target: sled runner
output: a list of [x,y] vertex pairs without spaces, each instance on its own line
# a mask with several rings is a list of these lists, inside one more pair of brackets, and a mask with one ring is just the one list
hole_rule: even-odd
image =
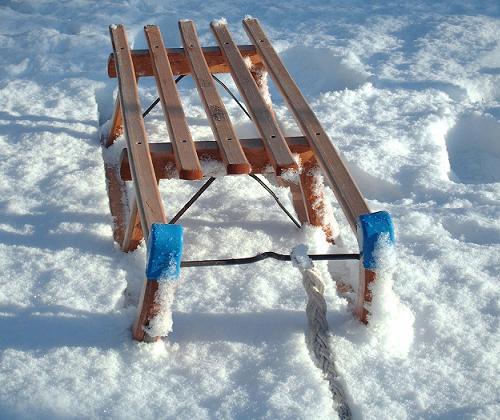
[[[148,50],[130,50],[124,26],[113,24],[110,28],[113,51],[108,62],[108,75],[118,79],[118,95],[109,131],[102,144],[108,148],[123,131],[127,142],[118,166],[106,162],[105,168],[111,212],[114,219],[114,238],[124,252],[133,251],[144,238],[148,248],[148,259],[143,290],[133,331],[134,338],[140,341],[155,339],[146,335],[144,330],[158,309],[154,301],[159,282],[177,277],[181,267],[247,263],[267,257],[289,260],[289,256],[267,253],[251,258],[202,261],[182,261],[182,227],[175,224],[184,211],[215,180],[203,173],[200,158],[209,158],[222,162],[228,175],[249,175],[262,182],[256,175],[272,171],[281,184],[291,189],[294,207],[300,222],[322,227],[328,239],[333,242],[337,234],[328,219],[324,217],[325,195],[316,175],[319,170],[331,187],[352,229],[359,239],[360,254],[312,256],[312,259],[360,259],[360,280],[353,312],[365,324],[368,320],[368,305],[372,298],[370,287],[377,277],[377,260],[374,250],[380,237],[385,236],[393,240],[392,222],[387,212],[371,213],[363,197],[340,155],[288,72],[256,19],[243,20],[243,25],[253,45],[236,45],[224,23],[212,23],[211,28],[218,43],[217,47],[201,47],[192,21],[178,22],[184,48],[166,48],[158,26],[144,27]],[[260,136],[254,139],[239,139],[215,85],[217,73],[231,73]],[[137,84],[141,77],[154,76],[171,142],[148,144]],[[187,74],[194,79],[215,140],[198,142],[192,138],[175,82]],[[158,188],[158,181],[174,177],[187,180],[209,178],[198,194],[171,221],[167,218]],[[284,137],[267,97],[265,71],[270,74],[303,133],[302,137]],[[296,183],[286,176],[291,170],[301,172]],[[126,181],[132,181],[135,194],[127,197]],[[175,164],[175,172],[164,169]]]

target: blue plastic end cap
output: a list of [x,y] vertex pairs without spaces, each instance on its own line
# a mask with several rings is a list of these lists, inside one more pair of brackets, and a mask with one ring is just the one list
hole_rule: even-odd
[[183,246],[183,229],[181,225],[153,223],[150,231],[148,243],[148,250],[146,270],[146,276],[148,280],[163,281],[177,279],[180,275],[180,268]]
[[362,255],[364,268],[369,269],[377,269],[377,263],[375,255],[375,251],[378,241],[382,238],[392,245],[395,241],[394,228],[391,216],[386,210],[362,215],[358,218],[358,242],[359,240]]

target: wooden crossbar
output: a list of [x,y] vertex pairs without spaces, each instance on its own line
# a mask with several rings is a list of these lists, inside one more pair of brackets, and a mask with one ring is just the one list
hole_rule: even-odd
[[235,131],[232,125],[225,107],[218,93],[207,63],[204,57],[198,38],[195,27],[192,21],[180,21],[179,26],[182,40],[191,69],[193,78],[195,81],[211,127],[215,139],[219,145],[222,153],[222,157],[227,169],[228,174],[245,174],[250,173],[251,167],[244,154]]
[[[156,175],[158,179],[170,179],[176,176],[172,172],[167,170],[175,161],[175,157],[172,145],[169,143],[150,143],[150,151]],[[240,142],[247,158],[252,167],[252,173],[257,174],[266,172],[271,162],[269,157],[266,153],[264,142],[260,139],[241,139]],[[222,161],[222,157],[220,149],[216,142],[212,141],[195,141],[196,152],[200,159]],[[309,145],[304,136],[286,138],[287,143],[292,152],[300,155],[311,150]],[[122,180],[129,181],[132,179],[127,150],[125,148],[122,152],[120,162],[120,176]]]
[[247,105],[248,110],[256,127],[262,139],[272,165],[275,169],[277,175],[288,169],[299,169],[294,160],[283,135],[273,114],[262,95],[239,50],[232,38],[228,30],[226,25],[218,23],[212,23],[211,27],[213,31],[226,60],[229,64],[232,76]]
[[[149,50],[136,49],[131,51],[132,59],[135,71],[136,77],[145,77],[154,75]],[[230,71],[219,47],[213,46],[202,48],[203,54],[209,67],[211,73],[227,73]],[[166,50],[172,69],[174,76],[190,74],[191,70],[184,50],[183,48],[167,48]],[[252,65],[258,68],[262,66],[261,59],[253,45],[239,45],[238,47],[243,57],[250,59]],[[107,65],[108,75],[111,79],[117,77],[115,58],[114,54],[110,54]]]
[[369,209],[359,189],[350,174],[338,151],[331,141],[301,92],[287,70],[263,31],[258,21],[252,18],[243,20],[244,27],[249,37],[255,46],[274,82],[284,97],[298,124],[314,152],[320,166],[331,186],[354,232],[356,232],[356,226],[358,217],[363,214],[369,213]]

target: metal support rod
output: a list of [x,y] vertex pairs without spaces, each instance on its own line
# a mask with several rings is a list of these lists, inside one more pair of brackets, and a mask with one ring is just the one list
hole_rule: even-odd
[[[147,116],[156,106],[160,101],[160,100],[159,96],[154,102],[150,104],[150,106],[142,113],[143,118]],[[175,82],[176,84],[186,76],[184,75],[179,75],[175,80]]]
[[294,217],[286,208],[281,202],[277,196],[259,177],[254,174],[250,173],[249,176],[260,184],[273,198],[278,205],[282,210],[296,226],[300,229],[301,225]]
[[224,89],[231,97],[237,104],[247,116],[251,121],[252,119],[249,113],[239,100],[236,97],[228,87],[217,77],[213,74],[212,73],[212,78],[224,88]]
[[196,193],[191,198],[182,208],[169,222],[169,224],[175,224],[178,220],[189,208],[216,179],[215,177],[210,177]]
[[[210,260],[190,261],[182,261],[180,266],[184,268],[189,267],[203,267],[218,266],[239,265],[250,264],[269,258],[275,259],[281,261],[291,261],[291,256],[287,254],[281,254],[273,252],[265,252],[252,257],[236,258]],[[314,254],[307,256],[313,261],[336,260],[360,260],[360,254]]]

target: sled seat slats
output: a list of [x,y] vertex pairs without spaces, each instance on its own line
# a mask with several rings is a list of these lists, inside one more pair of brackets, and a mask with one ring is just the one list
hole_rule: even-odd
[[[229,67],[225,60],[219,47],[216,46],[202,47],[203,54],[209,67],[211,73],[229,73]],[[185,75],[190,74],[190,67],[185,52],[183,48],[166,48],[167,55],[172,68],[173,76]],[[141,77],[154,76],[149,50],[139,49],[133,49],[131,54],[136,76]],[[261,59],[253,45],[239,45],[238,48],[243,57],[251,60],[252,65],[258,68],[262,66]],[[111,78],[117,78],[115,59],[114,53],[109,55],[107,66],[108,76]]]
[[253,121],[263,141],[264,146],[277,175],[288,169],[298,169],[297,163],[294,160],[283,135],[272,112],[258,88],[257,84],[253,77],[229,32],[226,25],[218,23],[212,23],[211,27],[214,34],[226,60],[229,65],[232,76],[238,88],[244,99]]
[[197,156],[193,140],[188,126],[179,95],[173,76],[172,71],[161,34],[157,26],[150,25],[145,27],[145,33],[151,55],[154,75],[156,80],[158,92],[172,145],[174,150],[176,166],[179,174],[179,178],[184,179],[193,180],[202,178],[202,173],[200,163]]
[[228,174],[247,174],[252,170],[244,154],[236,133],[229,118],[227,111],[217,90],[209,69],[204,57],[193,22],[189,21],[180,21],[179,24],[183,45],[191,68],[191,74],[196,83],[196,85],[215,139],[219,145],[223,161],[226,166]]
[[298,124],[314,152],[322,170],[329,182],[354,232],[356,232],[356,225],[358,217],[363,214],[370,213],[364,199],[335,146],[334,146],[301,92],[287,70],[263,31],[257,19],[244,19],[243,24],[248,35],[262,59],[267,70],[286,101]]
[[[157,179],[170,179],[176,175],[172,171],[168,171],[168,167],[175,163],[175,156],[173,148],[170,143],[150,143],[150,152]],[[265,152],[264,142],[260,139],[241,139],[240,142],[244,152],[252,168],[252,173],[257,174],[266,172],[271,164],[270,159]],[[222,161],[221,153],[218,144],[213,141],[195,141],[196,152],[201,161],[206,160],[213,160]],[[291,152],[299,155],[310,151],[309,145],[306,139],[302,135],[297,137],[288,137],[285,139]],[[132,180],[127,149],[123,149],[120,160],[120,176],[123,181],[128,181]]]
[[166,223],[166,218],[161,200],[151,159],[147,137],[144,124],[136,79],[126,34],[122,25],[110,27],[110,32],[117,66],[119,94],[128,153],[139,213],[144,234],[147,239],[151,223]]

